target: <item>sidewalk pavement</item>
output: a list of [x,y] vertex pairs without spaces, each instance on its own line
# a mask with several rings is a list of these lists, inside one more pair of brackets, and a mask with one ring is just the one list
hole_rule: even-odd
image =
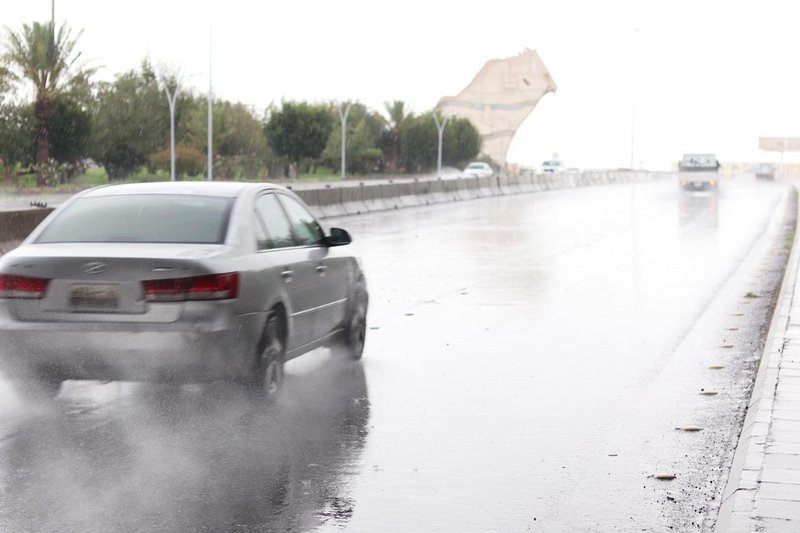
[[718,516],[715,531],[732,533],[762,531],[779,533],[800,532],[800,280],[797,275],[800,262],[800,239],[796,232],[794,241],[752,393]]

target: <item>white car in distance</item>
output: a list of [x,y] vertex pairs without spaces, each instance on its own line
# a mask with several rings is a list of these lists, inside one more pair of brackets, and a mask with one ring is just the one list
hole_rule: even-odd
[[482,162],[471,162],[464,170],[462,174],[463,177],[490,177],[494,175],[494,172],[492,168],[488,163]]

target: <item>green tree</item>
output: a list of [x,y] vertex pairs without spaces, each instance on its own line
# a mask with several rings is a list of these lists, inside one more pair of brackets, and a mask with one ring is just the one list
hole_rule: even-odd
[[[181,176],[196,176],[202,174],[206,168],[206,158],[202,151],[192,145],[178,144],[175,148],[176,175]],[[151,171],[160,170],[169,171],[171,164],[171,152],[169,147],[151,154],[147,157],[148,165]]]
[[9,103],[0,106],[0,160],[12,167],[18,163],[24,166],[29,166],[33,164],[36,150],[36,121],[33,110],[33,106],[29,104]]
[[[272,157],[261,123],[252,110],[243,104],[217,100],[213,104],[213,121],[214,175],[224,179],[259,179],[263,177]],[[203,100],[198,98],[189,118],[187,128],[187,141],[207,154],[207,103]]]
[[436,163],[438,144],[438,132],[432,114],[427,114],[415,117],[407,121],[400,131],[400,164],[407,172],[412,173],[420,172],[431,169]]
[[0,104],[2,104],[10,92],[11,90],[11,74],[7,67],[1,64],[0,65]]
[[390,172],[396,172],[400,170],[400,142],[402,130],[409,120],[413,119],[413,115],[406,108],[405,102],[398,100],[391,102],[385,102],[384,107],[388,117],[388,128],[382,141],[386,155],[387,170]]
[[[381,115],[368,109],[365,105],[358,103],[352,103],[347,122],[346,153],[347,172],[358,173],[366,173],[382,171],[384,167],[385,159],[381,144],[386,128],[386,121]],[[339,167],[341,163],[341,122],[336,110],[332,107],[332,115],[334,119],[334,126],[325,149],[321,157],[322,163],[332,167]]]
[[89,112],[67,94],[56,94],[52,100],[54,113],[51,120],[50,133],[51,157],[60,163],[72,163],[88,156],[89,142],[91,131],[91,118]]
[[[18,32],[7,29],[6,51],[3,58],[9,68],[9,72],[14,79],[26,79],[32,83],[36,93],[34,111],[37,123],[36,144],[36,162],[41,165],[49,162],[50,152],[50,124],[54,114],[53,98],[60,88],[75,82],[86,80],[92,73],[92,69],[81,69],[75,65],[79,55],[76,48],[81,32],[73,38],[72,31],[64,24],[56,31],[53,24],[35,22],[26,25]],[[40,185],[44,185],[44,177],[40,171],[37,181]]]
[[[169,146],[170,119],[168,102],[158,83],[155,72],[146,59],[138,70],[132,70],[117,76],[114,83],[99,83],[93,111],[93,125],[91,141],[91,153],[93,158],[104,166],[111,179],[121,179],[146,164],[149,155]],[[181,93],[176,102],[176,143],[180,143],[186,136],[185,120],[194,106],[194,99],[190,94]]]
[[445,165],[461,168],[470,161],[474,160],[479,154],[481,146],[481,138],[479,132],[467,118],[451,117],[447,123],[443,137],[443,153],[442,157],[444,166]]
[[330,108],[322,105],[313,105],[303,102],[298,103],[284,102],[281,109],[272,111],[264,127],[264,133],[276,154],[286,157],[296,170],[302,160],[306,158],[318,159],[325,148],[334,125],[334,121]]

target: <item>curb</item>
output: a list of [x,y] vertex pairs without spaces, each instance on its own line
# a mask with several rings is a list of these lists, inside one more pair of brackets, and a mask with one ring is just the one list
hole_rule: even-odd
[[[780,366],[786,341],[792,305],[794,299],[800,263],[800,225],[797,225],[779,294],[766,339],[746,414],[722,497],[714,531],[720,533],[749,532],[759,526],[755,512],[757,498],[771,433]],[[800,223],[800,211],[795,213],[795,220]]]

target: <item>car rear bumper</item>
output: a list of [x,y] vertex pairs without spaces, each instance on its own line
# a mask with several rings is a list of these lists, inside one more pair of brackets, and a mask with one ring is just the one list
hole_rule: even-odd
[[691,182],[681,183],[682,189],[686,191],[712,191],[717,189],[717,185],[709,182],[703,181],[689,181]]
[[14,320],[0,315],[0,369],[7,377],[45,374],[63,379],[93,379],[157,381],[206,381],[220,379],[236,379],[245,377],[252,367],[256,348],[263,326],[264,316],[259,313],[218,318],[207,322],[156,324],[109,323],[101,322],[27,322]]

